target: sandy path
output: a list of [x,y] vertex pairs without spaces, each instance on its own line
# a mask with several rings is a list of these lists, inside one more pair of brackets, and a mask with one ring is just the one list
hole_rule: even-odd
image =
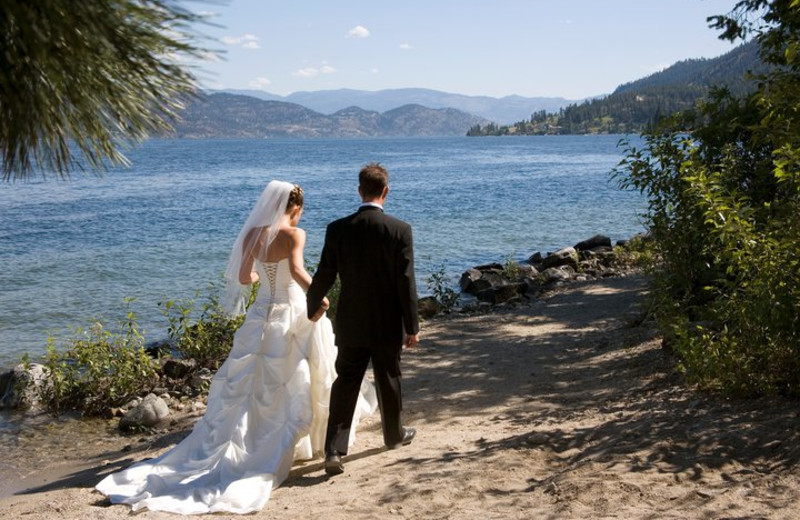
[[[267,519],[312,518],[347,520],[372,518],[623,519],[800,519],[800,424],[798,403],[779,399],[728,401],[682,388],[674,364],[646,326],[630,326],[646,286],[640,275],[574,286],[532,305],[481,316],[464,316],[425,323],[421,347],[404,355],[406,422],[418,428],[418,438],[409,446],[393,452],[382,449],[378,418],[371,418],[364,424],[343,475],[328,479],[317,462],[296,467],[288,481],[274,493],[266,508],[254,517]],[[56,448],[61,458],[49,458],[44,469],[17,471],[23,478],[0,487],[0,515],[4,518],[128,518],[130,514],[125,506],[112,506],[90,487],[107,473],[164,449],[186,433],[190,418],[163,433],[141,438],[121,438],[100,428],[80,446],[68,441]],[[180,518],[169,514],[144,512],[136,518]]]

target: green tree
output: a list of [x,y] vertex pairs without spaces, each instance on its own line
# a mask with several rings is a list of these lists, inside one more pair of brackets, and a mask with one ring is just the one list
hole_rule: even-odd
[[193,43],[195,36],[190,26],[201,19],[172,0],[3,0],[0,4],[0,145],[3,180],[29,178],[35,171],[56,173],[63,176],[86,165],[95,170],[127,162],[120,149],[153,134],[169,129],[170,123],[182,106],[182,100],[195,91],[195,78],[185,60],[200,58],[204,52]]
[[758,76],[758,91],[739,99],[724,89],[715,91],[712,98],[644,136],[647,145],[641,150],[631,148],[621,167],[622,185],[647,192],[649,199],[649,225],[662,260],[655,277],[656,313],[665,336],[681,357],[689,378],[706,386],[744,394],[800,394],[800,170],[800,52],[800,0],[747,0],[738,2],[730,14],[710,18],[711,26],[723,30],[722,38],[753,38],[759,44],[761,59],[772,67]]

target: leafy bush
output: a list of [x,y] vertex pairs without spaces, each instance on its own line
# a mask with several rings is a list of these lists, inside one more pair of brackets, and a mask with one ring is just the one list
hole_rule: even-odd
[[503,265],[503,276],[510,280],[514,280],[520,277],[521,271],[519,264],[514,258],[514,254],[512,253],[505,258]]
[[57,349],[53,337],[48,338],[47,353],[43,362],[47,379],[46,383],[38,387],[42,403],[53,412],[58,413],[68,410],[80,410],[89,415],[99,414],[111,406],[118,406],[150,390],[158,379],[158,363],[147,354],[133,312],[129,312],[120,332],[114,333],[106,329],[100,321],[95,321],[87,330],[77,329],[74,338],[67,341],[66,348]]
[[[193,298],[178,300],[169,300],[159,303],[168,322],[167,332],[177,357],[196,360],[198,368],[204,367],[216,371],[227,357],[233,345],[233,339],[236,331],[244,323],[245,314],[232,318],[223,310],[212,284],[209,288],[209,296],[204,299],[198,317],[196,312],[198,294]],[[258,290],[258,284],[253,284],[247,306],[253,302]]]
[[[730,17],[715,17],[715,26],[725,30],[730,39],[755,31],[763,59],[775,67],[761,78],[758,92],[738,100],[725,91],[718,91],[695,110],[667,120],[659,128],[645,136],[645,150],[630,148],[617,174],[623,187],[640,189],[649,196],[648,222],[659,266],[654,282],[654,311],[668,344],[676,350],[690,379],[706,387],[739,394],[800,394],[800,261],[796,252],[800,250],[800,118],[796,108],[800,101],[800,2],[739,1]],[[760,12],[767,23],[759,26],[747,26],[748,12]]]
[[427,278],[427,287],[441,307],[441,311],[445,313],[451,312],[459,302],[460,294],[449,287],[447,283],[448,279],[443,265],[441,265]]

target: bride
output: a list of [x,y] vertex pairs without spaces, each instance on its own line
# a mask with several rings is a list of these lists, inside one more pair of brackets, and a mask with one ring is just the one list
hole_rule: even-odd
[[[336,350],[331,322],[325,318],[313,323],[306,318],[305,295],[312,279],[304,267],[305,232],[297,226],[303,211],[303,191],[299,186],[272,180],[263,191],[234,244],[226,271],[229,312],[242,312],[249,284],[260,282],[260,290],[235,338],[231,352],[212,380],[206,412],[183,441],[159,457],[141,462],[105,478],[95,487],[114,503],[130,504],[134,511],[144,508],[186,514],[217,512],[249,513],[260,510],[268,501],[271,491],[287,478],[293,462],[322,455],[327,418],[330,387],[336,376],[334,365]],[[364,381],[359,402],[360,414],[371,414],[377,405],[373,387]]]

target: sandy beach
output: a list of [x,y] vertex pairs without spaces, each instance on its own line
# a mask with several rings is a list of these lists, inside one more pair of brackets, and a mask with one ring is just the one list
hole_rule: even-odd
[[[379,418],[375,415],[361,424],[356,445],[345,460],[345,474],[327,478],[319,461],[296,465],[289,479],[274,494],[263,511],[250,517],[269,519],[312,518],[346,520],[374,518],[443,519],[800,519],[800,409],[797,402],[773,397],[753,400],[726,399],[694,390],[683,383],[674,358],[664,351],[651,323],[641,320],[646,278],[639,274],[570,285],[535,302],[486,314],[449,316],[424,322],[420,347],[404,354],[405,422],[419,431],[412,445],[391,452],[382,448]],[[165,450],[187,434],[201,410],[178,415],[165,429],[127,437],[117,433],[113,421],[56,423],[20,434],[15,451],[0,464],[0,518],[48,519],[122,519],[131,516],[128,506],[112,505],[92,488],[104,475]],[[180,518],[176,515],[148,511],[135,515],[142,519]]]

